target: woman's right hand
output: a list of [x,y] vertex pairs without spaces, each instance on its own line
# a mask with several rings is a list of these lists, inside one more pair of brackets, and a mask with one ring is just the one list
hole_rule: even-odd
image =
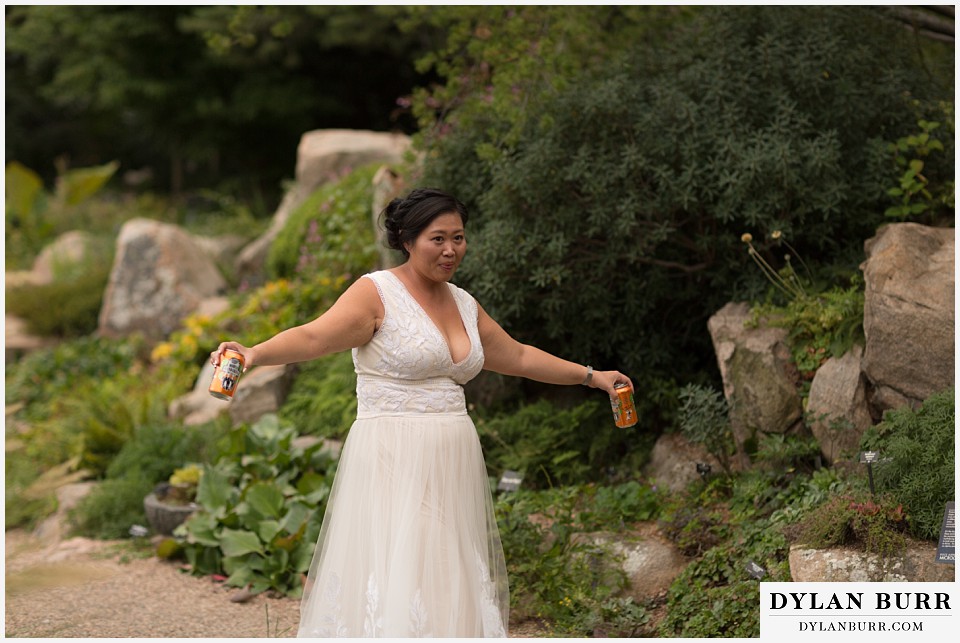
[[225,350],[232,350],[242,354],[244,361],[244,371],[254,364],[254,352],[252,348],[245,347],[237,342],[228,341],[221,343],[215,351],[211,352],[211,364],[216,367],[219,365],[222,355]]

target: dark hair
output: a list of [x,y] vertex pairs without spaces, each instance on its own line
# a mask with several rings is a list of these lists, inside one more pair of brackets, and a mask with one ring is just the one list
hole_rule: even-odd
[[392,200],[380,214],[386,233],[386,244],[389,248],[401,251],[406,256],[410,256],[403,244],[413,242],[424,229],[437,217],[444,214],[458,214],[465,226],[469,215],[464,205],[453,196],[434,188],[416,188],[405,197]]

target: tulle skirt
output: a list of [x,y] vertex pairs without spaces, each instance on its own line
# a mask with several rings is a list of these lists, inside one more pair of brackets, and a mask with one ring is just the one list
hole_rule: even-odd
[[474,424],[466,413],[387,416],[358,419],[351,429],[343,449],[302,601],[298,637],[506,637],[509,601],[505,565],[483,458]]

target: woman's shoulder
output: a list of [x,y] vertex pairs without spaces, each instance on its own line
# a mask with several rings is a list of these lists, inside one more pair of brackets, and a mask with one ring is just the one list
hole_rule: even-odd
[[468,291],[451,282],[447,282],[451,292],[456,300],[463,302],[474,307],[477,307],[477,301]]

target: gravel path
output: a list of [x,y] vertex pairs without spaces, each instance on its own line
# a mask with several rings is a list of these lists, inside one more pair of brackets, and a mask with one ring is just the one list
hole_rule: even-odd
[[176,564],[164,562],[156,558],[130,558],[128,547],[115,543],[77,538],[44,547],[28,534],[15,531],[6,533],[6,572],[5,637],[71,637],[94,638],[130,637],[171,638],[239,638],[294,637],[299,619],[299,600],[259,595],[244,603],[234,603],[229,600],[239,590],[181,572]]

